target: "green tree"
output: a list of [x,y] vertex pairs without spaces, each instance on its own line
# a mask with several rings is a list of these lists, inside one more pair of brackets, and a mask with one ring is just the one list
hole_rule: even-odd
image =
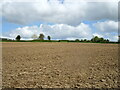
[[45,38],[44,34],[41,33],[39,37],[40,40],[44,40],[44,36]]
[[107,40],[103,38],[100,38],[97,36],[94,37],[90,40],[93,42],[109,42],[108,38]]
[[109,42],[108,38],[106,41],[107,42]]
[[51,38],[51,37],[49,36],[47,37],[50,42]]
[[104,42],[104,38],[99,38],[99,42]]
[[97,36],[94,37],[90,40],[93,42],[99,42],[100,40],[101,39]]
[[81,39],[81,43],[82,42],[85,40]]
[[87,39],[84,39],[84,42],[87,42]]
[[19,34],[16,38],[17,41],[20,41],[21,37]]
[[76,38],[75,42],[79,42],[81,40],[77,39]]
[[118,37],[118,42],[120,42],[120,34]]

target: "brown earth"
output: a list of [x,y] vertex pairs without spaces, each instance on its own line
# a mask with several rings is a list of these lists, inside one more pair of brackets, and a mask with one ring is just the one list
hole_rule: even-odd
[[82,43],[69,43],[53,42],[55,43],[49,42],[47,43],[45,42],[5,42],[3,43],[2,44],[2,62],[3,74],[2,72],[3,87],[27,88],[38,88],[36,87],[43,88],[117,88],[119,87],[118,82],[118,45],[116,44],[102,44]]

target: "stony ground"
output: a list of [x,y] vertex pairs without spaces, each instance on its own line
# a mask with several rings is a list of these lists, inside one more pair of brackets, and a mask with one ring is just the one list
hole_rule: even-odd
[[118,45],[116,44],[102,44],[82,43],[62,43],[60,42],[50,43],[42,42],[44,43],[34,42],[6,42],[2,43],[2,65],[3,71],[2,75],[3,81],[3,87],[30,88],[37,88],[35,87],[44,88],[117,88],[119,87],[118,82]]

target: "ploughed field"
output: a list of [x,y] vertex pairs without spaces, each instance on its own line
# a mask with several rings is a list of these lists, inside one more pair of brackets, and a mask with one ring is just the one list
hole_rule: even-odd
[[47,42],[3,42],[2,45],[2,77],[2,86],[4,87],[27,88],[117,88],[119,87],[118,82],[118,45],[116,44],[104,44],[84,43],[77,43]]

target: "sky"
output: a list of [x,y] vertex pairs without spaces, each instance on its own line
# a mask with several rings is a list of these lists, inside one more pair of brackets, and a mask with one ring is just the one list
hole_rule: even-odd
[[45,35],[45,39],[47,39],[47,36],[51,36],[51,38],[55,40],[62,39],[66,40],[85,39],[89,39],[89,40],[94,37],[92,36],[97,36],[102,37],[111,41],[117,41],[118,39],[118,0],[71,0],[1,0],[0,7],[0,27],[2,27],[0,33],[1,31],[0,37],[7,38],[15,39],[16,36],[19,35],[23,38],[21,39],[25,39],[27,40],[32,39],[32,37],[35,33],[38,37],[41,32]]

